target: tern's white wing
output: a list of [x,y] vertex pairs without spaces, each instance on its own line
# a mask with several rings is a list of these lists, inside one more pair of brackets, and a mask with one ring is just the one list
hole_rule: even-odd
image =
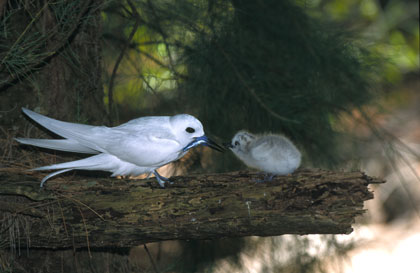
[[[172,132],[169,121],[169,117],[164,116],[160,117],[146,117],[135,119],[116,127],[94,126],[80,124],[60,121],[50,118],[24,108],[22,111],[39,124],[51,131],[66,138],[70,141],[65,143],[68,147],[68,143],[79,143],[80,148],[72,150],[79,153],[83,146],[87,147],[87,150],[92,150],[113,155],[122,160],[141,166],[154,166],[158,167],[177,159],[181,156],[180,152],[182,148]],[[71,150],[44,145],[46,143],[30,143],[26,141],[27,144],[60,150]]]
[[170,127],[169,122],[167,117],[148,117],[138,119],[116,127],[112,128],[108,135],[108,138],[103,140],[98,143],[108,153],[118,157],[119,159],[141,166],[153,166],[158,167],[177,159],[182,155],[180,153],[183,147],[177,140]]
[[[89,140],[89,138],[93,139],[101,137],[109,128],[102,126],[93,126],[81,124],[60,121],[45,116],[37,113],[23,107],[22,110],[26,115],[44,127],[58,135],[59,135],[67,139],[75,141],[81,145],[100,152],[104,152],[102,148],[96,145],[94,141]],[[41,146],[37,144],[33,143],[29,145]],[[53,148],[53,149],[62,150],[62,149]]]
[[95,154],[99,153],[98,151],[85,146],[74,140],[68,139],[42,139],[20,138],[15,138],[18,142],[23,144],[36,146],[44,148],[57,150],[70,152],[81,153]]

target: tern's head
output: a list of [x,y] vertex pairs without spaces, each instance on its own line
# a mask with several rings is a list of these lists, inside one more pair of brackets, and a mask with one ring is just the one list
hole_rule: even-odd
[[170,123],[177,138],[177,139],[184,148],[183,149],[184,152],[196,146],[201,144],[217,150],[219,151],[223,151],[223,148],[205,136],[202,124],[199,120],[192,116],[187,114],[181,114],[170,117]]
[[256,137],[252,134],[246,131],[243,130],[236,133],[231,142],[226,145],[229,148],[235,153],[240,152],[246,152],[248,147],[249,143],[253,141]]
[[190,115],[186,114],[181,114],[170,117],[170,123],[174,133],[176,134],[177,139],[185,145],[191,142],[195,137],[199,137],[204,135],[203,127],[200,121],[194,117]]

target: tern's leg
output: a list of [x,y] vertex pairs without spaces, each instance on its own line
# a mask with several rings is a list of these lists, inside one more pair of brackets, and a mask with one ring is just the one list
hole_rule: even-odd
[[170,182],[170,180],[169,179],[162,176],[155,170],[154,169],[153,173],[155,176],[159,184],[163,189],[164,187],[165,182]]
[[255,182],[259,183],[268,182],[272,181],[275,175],[276,174],[265,173],[264,176],[265,177],[261,180],[255,180]]

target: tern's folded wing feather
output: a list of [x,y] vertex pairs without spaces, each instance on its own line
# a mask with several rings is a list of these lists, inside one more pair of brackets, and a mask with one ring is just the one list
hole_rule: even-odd
[[23,144],[36,146],[44,148],[57,150],[70,152],[81,153],[96,154],[99,152],[97,151],[92,149],[83,145],[82,145],[76,141],[68,139],[42,139],[20,138],[16,138],[16,141]]
[[122,160],[141,166],[160,166],[177,159],[182,148],[179,142],[175,138],[175,137],[170,131],[158,126],[147,126],[147,131],[142,128],[113,128],[109,134],[107,140],[103,140],[98,144],[108,153],[118,157]]
[[99,170],[108,171],[113,168],[115,164],[118,160],[110,155],[104,154],[99,154],[90,157],[78,160],[50,165],[31,169],[39,171],[45,170],[66,169],[72,169],[95,170]]
[[109,128],[102,126],[93,126],[81,124],[60,121],[45,116],[37,113],[25,108],[22,108],[22,111],[32,119],[47,129],[62,137],[76,141],[82,145],[90,148],[97,151],[102,152],[104,151],[92,140],[103,138],[104,134]]
[[52,132],[65,138],[71,138],[72,132],[76,131],[80,133],[88,131],[97,126],[88,125],[66,122],[60,121],[40,114],[30,110],[26,108],[22,108],[22,111],[29,117],[33,120]]
[[59,135],[96,151],[116,156],[118,158],[127,162],[141,166],[160,166],[177,159],[180,155],[182,148],[180,144],[172,132],[169,122],[169,117],[147,117],[135,119],[116,127],[94,126],[80,124],[60,121],[53,119],[23,108],[24,113],[32,119],[49,130]]

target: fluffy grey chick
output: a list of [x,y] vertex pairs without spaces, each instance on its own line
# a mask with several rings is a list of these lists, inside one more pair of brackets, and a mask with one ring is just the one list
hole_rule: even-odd
[[301,162],[301,153],[289,139],[281,135],[272,134],[260,135],[254,135],[246,131],[238,131],[230,143],[226,146],[231,149],[233,153],[249,167],[261,170],[272,175],[269,179],[270,181],[274,175],[286,175],[295,171],[299,166]]

